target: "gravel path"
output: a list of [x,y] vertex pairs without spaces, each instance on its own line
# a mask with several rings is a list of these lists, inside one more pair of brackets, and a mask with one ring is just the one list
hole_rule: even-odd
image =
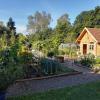
[[66,62],[62,64],[66,67],[68,67],[75,70],[83,73],[84,74],[91,73],[95,73],[93,71],[87,68],[80,67],[76,65],[73,63],[75,61],[71,60],[67,60],[69,61],[64,61]]
[[[95,81],[100,80],[100,74],[95,74],[93,73],[89,70],[82,68],[84,69],[79,70],[84,73],[82,74],[80,74],[72,76],[66,76],[53,78],[41,80],[32,80],[23,82],[19,82],[10,87],[8,90],[7,96],[14,96],[21,95],[29,93],[33,93],[47,91],[51,89],[55,89],[62,88],[69,86],[73,86],[81,84],[83,84]],[[71,64],[70,62],[69,65]],[[65,64],[66,66],[66,63]]]

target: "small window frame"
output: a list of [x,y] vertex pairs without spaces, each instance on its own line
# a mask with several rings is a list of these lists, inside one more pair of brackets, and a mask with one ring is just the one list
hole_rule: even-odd
[[89,50],[93,51],[94,49],[94,43],[90,43],[89,48]]

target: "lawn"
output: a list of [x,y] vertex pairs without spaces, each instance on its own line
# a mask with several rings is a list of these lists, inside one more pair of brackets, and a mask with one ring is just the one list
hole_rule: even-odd
[[70,87],[62,88],[64,89],[51,90],[47,92],[42,93],[30,94],[25,96],[21,96],[17,97],[9,98],[6,100],[100,100],[100,80],[99,82],[91,83],[84,85],[82,85]]

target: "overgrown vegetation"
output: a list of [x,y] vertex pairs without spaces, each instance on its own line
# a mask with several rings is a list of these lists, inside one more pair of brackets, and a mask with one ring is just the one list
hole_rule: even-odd
[[26,70],[28,71],[29,68],[28,68],[30,64],[29,63],[32,59],[32,53],[30,52],[31,46],[29,42],[28,42],[26,37],[25,36],[21,34],[17,34],[16,32],[15,23],[12,19],[11,17],[8,22],[6,28],[5,26],[6,30],[6,31],[1,33],[0,36],[0,43],[1,41],[0,47],[1,45],[0,52],[0,93],[2,90],[5,91],[7,87],[15,81],[15,80],[27,77],[27,75],[30,73],[26,73],[24,70],[26,65],[28,69]]

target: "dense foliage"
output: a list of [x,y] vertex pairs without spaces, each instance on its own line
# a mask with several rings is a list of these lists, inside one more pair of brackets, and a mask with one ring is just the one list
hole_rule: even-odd
[[[12,19],[13,18],[10,18],[7,24],[7,26],[2,26],[5,27],[6,30],[5,31],[3,27],[2,29],[3,31],[1,32],[0,37],[0,91],[4,90],[11,84],[16,80],[22,78],[24,78],[25,71],[22,69],[26,69],[24,67],[24,64],[28,62],[29,61],[31,60],[29,59],[30,53],[29,54],[28,52],[30,52],[30,47],[31,47],[29,43],[26,40],[28,39],[22,34],[16,34],[15,25],[15,24]],[[27,53],[26,58],[25,56],[21,56],[21,55],[23,52],[27,52]]]
[[55,27],[53,30],[49,27],[48,27],[43,30],[41,30],[35,33],[36,34],[32,33],[28,36],[30,41],[33,45],[33,48],[35,48],[39,50],[41,50],[45,53],[47,53],[51,51],[52,53],[52,51],[57,54],[58,54],[58,47],[61,43],[66,41],[66,38],[71,34],[69,34],[71,31],[71,24],[69,20],[69,18],[67,14],[65,14],[61,16],[57,21],[56,29]]
[[[28,35],[28,39],[29,37],[30,41],[31,42],[34,49],[40,50],[46,54],[53,51],[55,54],[59,54],[58,48],[61,43],[70,43],[74,42],[76,38],[83,29],[85,27],[95,27],[99,28],[100,26],[100,6],[98,6],[94,9],[89,11],[84,11],[82,12],[77,16],[73,25],[70,22],[69,17],[67,13],[63,14],[62,16],[58,18],[57,23],[57,24],[54,29],[50,28],[50,24],[51,20],[52,19],[50,14],[48,14],[45,12],[37,12],[33,15],[35,16],[29,16],[28,23],[28,29],[31,28],[29,29],[34,30],[30,32],[32,34]],[[40,18],[40,20],[36,20],[38,19]],[[33,31],[35,30],[39,30],[37,31]],[[41,28],[38,27],[41,26]]]
[[74,21],[74,25],[73,28],[74,26],[74,31],[77,37],[78,34],[79,36],[79,34],[82,30],[84,27],[88,27],[93,28],[95,27],[100,28],[100,6],[97,6],[94,10],[86,11],[81,12],[76,18],[75,23]]
[[81,64],[86,67],[91,68],[92,68],[95,63],[95,56],[91,54],[90,54],[83,56],[80,61]]
[[51,21],[51,15],[46,13],[45,11],[41,12],[38,12],[38,10],[33,17],[31,14],[28,18],[28,26],[27,24],[28,31],[32,33],[39,32],[47,28],[48,28],[49,25]]

